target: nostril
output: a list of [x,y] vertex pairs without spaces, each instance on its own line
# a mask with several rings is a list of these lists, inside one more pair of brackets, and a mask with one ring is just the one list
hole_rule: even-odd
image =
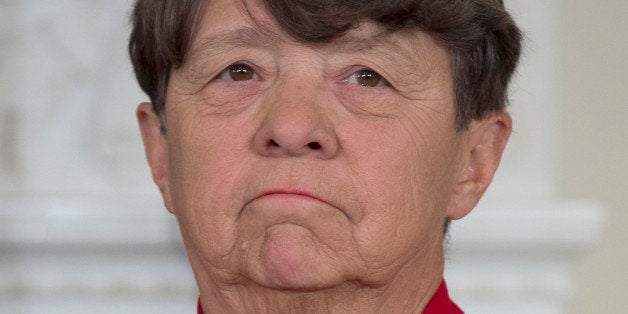
[[317,150],[321,148],[321,145],[317,142],[311,142],[307,144],[310,149]]
[[269,146],[275,147],[279,147],[280,145],[278,143],[271,139],[269,142]]

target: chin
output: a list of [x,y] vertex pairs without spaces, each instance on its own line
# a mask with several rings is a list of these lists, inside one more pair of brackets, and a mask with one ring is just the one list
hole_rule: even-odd
[[319,243],[314,235],[307,229],[297,225],[285,224],[275,226],[269,229],[264,240],[261,244],[259,259],[258,278],[262,286],[275,289],[305,291],[320,290],[340,285],[345,281],[343,274],[337,267],[335,253],[330,252],[329,248]]
[[261,285],[267,288],[279,290],[283,290],[308,292],[324,290],[342,285],[342,284],[346,282],[337,276],[330,276],[326,274],[322,274],[315,269],[313,269],[307,272],[292,273],[269,271],[265,274],[265,278],[261,283]]

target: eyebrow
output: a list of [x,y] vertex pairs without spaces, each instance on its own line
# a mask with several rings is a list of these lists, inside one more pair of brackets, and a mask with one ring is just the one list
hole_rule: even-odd
[[[189,60],[194,60],[226,52],[234,48],[251,47],[249,48],[275,47],[279,45],[281,41],[280,35],[269,30],[250,27],[245,27],[228,31],[205,37],[201,39],[199,44],[189,54]],[[326,43],[305,43],[321,49],[336,49],[340,52],[346,53],[355,52],[364,52],[378,48],[389,46],[394,52],[399,46],[397,43],[389,39],[389,32],[383,31],[367,37],[348,34]]]
[[193,49],[189,52],[189,59],[192,60],[208,55],[210,56],[227,51],[232,48],[245,47],[259,47],[276,45],[278,40],[278,36],[268,31],[263,32],[254,28],[247,27],[237,29],[205,37],[200,39],[200,43]]
[[329,43],[330,47],[338,49],[342,52],[362,52],[376,49],[382,47],[389,48],[393,50],[396,50],[401,47],[394,41],[390,39],[390,32],[386,31],[381,31],[367,37],[361,36],[357,36],[349,34],[339,38]]

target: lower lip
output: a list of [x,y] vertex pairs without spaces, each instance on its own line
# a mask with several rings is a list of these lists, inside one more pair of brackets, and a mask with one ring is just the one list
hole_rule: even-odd
[[263,195],[254,200],[251,204],[254,211],[261,210],[264,212],[271,213],[274,215],[286,215],[291,216],[298,213],[305,215],[310,215],[314,213],[320,213],[321,210],[325,211],[332,210],[332,212],[337,212],[339,211],[349,219],[351,218],[348,216],[341,210],[324,201],[312,196],[303,194],[284,192],[276,192]]

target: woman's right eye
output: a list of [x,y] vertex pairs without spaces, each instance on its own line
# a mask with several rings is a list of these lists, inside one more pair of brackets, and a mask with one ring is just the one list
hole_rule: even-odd
[[257,77],[257,75],[253,69],[249,66],[245,64],[233,64],[228,67],[222,71],[219,77],[224,80],[231,81],[244,81],[253,79]]

